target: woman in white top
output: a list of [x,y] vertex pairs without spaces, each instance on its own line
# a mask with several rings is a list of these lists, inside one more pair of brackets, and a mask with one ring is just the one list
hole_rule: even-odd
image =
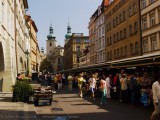
[[91,99],[92,97],[94,101],[95,100],[94,96],[94,92],[96,87],[96,78],[95,80],[93,73],[92,75],[88,82],[89,84],[89,89],[91,92]]
[[120,80],[121,91],[120,92],[120,101],[126,101],[127,95],[127,79],[125,74],[123,74],[121,79]]
[[110,91],[111,87],[110,82],[111,75],[109,75],[106,79],[106,87],[107,91],[106,98],[111,98]]

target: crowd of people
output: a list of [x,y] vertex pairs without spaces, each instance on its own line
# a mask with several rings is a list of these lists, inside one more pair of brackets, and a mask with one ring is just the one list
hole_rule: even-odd
[[[135,73],[137,72],[129,73],[129,74],[123,70],[122,69],[119,73],[113,74],[106,74],[95,72],[83,72],[76,74],[68,73],[70,74],[63,74],[59,73],[54,75],[52,74],[46,74],[40,77],[43,78],[40,80],[43,85],[51,86],[52,85],[55,90],[66,89],[70,92],[74,89],[72,88],[78,88],[79,90],[79,96],[82,97],[86,93],[88,93],[91,99],[95,100],[97,96],[101,96],[101,99],[100,104],[107,104],[107,99],[119,99],[119,101],[124,102],[131,103],[131,105],[137,105],[144,102],[146,104],[148,104],[149,99],[154,101],[152,102],[155,107],[155,111],[153,112],[152,119],[150,120],[154,120],[153,118],[158,114],[156,113],[160,112],[160,108],[158,108],[157,103],[160,107],[160,88],[159,86],[159,91],[158,95],[157,94],[157,87],[153,92],[153,98],[152,100],[152,95],[148,94],[146,99],[143,98],[142,90],[152,90],[152,85],[155,80],[154,81],[149,77],[147,73],[141,74]],[[156,79],[159,80],[160,78],[157,77]],[[158,84],[160,87],[160,83],[156,83]],[[154,96],[159,96],[157,98]],[[156,98],[156,102],[154,102],[155,100]]]

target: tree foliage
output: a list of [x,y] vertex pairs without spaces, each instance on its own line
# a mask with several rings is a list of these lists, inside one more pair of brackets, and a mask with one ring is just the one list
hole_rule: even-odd
[[51,62],[46,59],[44,59],[41,63],[40,67],[40,71],[44,72],[48,72],[52,73],[53,72],[52,65],[53,64],[49,63]]

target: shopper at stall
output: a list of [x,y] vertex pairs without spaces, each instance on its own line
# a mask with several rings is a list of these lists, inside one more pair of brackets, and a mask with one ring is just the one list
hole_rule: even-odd
[[160,74],[157,78],[157,81],[154,82],[152,86],[153,97],[154,109],[155,109],[154,112],[153,112],[150,120],[159,120],[156,118],[159,118],[160,120]]

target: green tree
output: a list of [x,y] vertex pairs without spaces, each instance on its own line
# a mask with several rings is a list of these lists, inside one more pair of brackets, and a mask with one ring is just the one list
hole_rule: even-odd
[[53,73],[53,71],[52,64],[50,63],[51,62],[46,59],[44,59],[41,63],[40,67],[40,71],[44,72],[48,72]]

